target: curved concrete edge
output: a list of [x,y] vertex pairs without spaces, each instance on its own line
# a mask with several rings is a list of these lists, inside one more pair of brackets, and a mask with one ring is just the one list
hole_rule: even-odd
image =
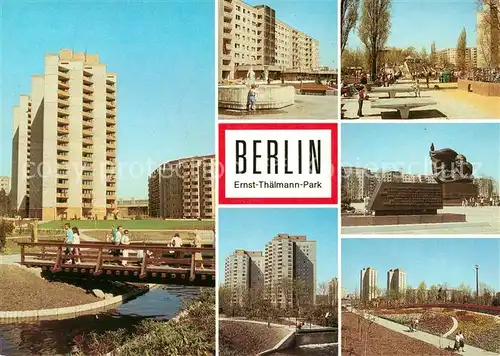
[[458,321],[455,317],[451,316],[451,317],[453,321],[453,325],[451,329],[449,331],[442,335],[443,338],[447,338],[449,336],[458,329]]
[[276,346],[271,349],[258,353],[257,356],[263,356],[270,355],[281,350],[286,349],[294,345],[295,343],[295,331],[291,331],[288,335],[283,338]]
[[37,320],[48,318],[66,319],[85,314],[92,314],[92,312],[103,311],[116,304],[120,304],[125,301],[146,293],[151,290],[157,288],[157,285],[151,284],[146,284],[146,287],[107,299],[97,301],[97,302],[69,307],[22,311],[0,311],[0,323],[8,323],[16,321],[20,319]]

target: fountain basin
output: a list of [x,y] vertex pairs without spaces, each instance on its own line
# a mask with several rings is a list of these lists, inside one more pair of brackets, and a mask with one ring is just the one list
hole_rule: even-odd
[[[295,94],[295,88],[292,86],[268,85],[262,85],[257,88],[256,105],[256,110],[276,109],[280,109],[294,104]],[[244,85],[224,85],[218,87],[218,107],[224,109],[243,110],[247,110],[247,101],[249,88]]]

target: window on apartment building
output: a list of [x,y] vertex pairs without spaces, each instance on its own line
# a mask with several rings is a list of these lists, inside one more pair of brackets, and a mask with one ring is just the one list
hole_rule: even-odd
[[234,48],[240,48],[240,44],[239,43],[235,43]]
[[241,27],[240,25],[236,24],[235,23],[235,28],[238,29],[242,28]]
[[239,5],[237,5],[236,8],[237,11],[240,11],[241,9]]
[[240,15],[236,15],[236,20],[240,20]]

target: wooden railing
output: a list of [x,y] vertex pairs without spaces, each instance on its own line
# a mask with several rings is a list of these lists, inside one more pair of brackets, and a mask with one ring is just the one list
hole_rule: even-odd
[[128,245],[116,245],[105,242],[84,242],[78,245],[74,245],[51,241],[39,241],[38,243],[24,242],[18,243],[21,249],[21,264],[30,267],[39,267],[46,271],[54,273],[63,272],[74,272],[90,274],[94,276],[99,276],[103,274],[123,277],[130,276],[145,280],[152,277],[172,275],[179,276],[192,282],[198,277],[212,280],[215,286],[215,248],[171,247],[166,244],[150,243],[132,243]]

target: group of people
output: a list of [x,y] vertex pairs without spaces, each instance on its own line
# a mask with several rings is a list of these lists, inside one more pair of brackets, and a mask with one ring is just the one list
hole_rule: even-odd
[[459,330],[455,336],[455,339],[454,350],[459,351],[465,351],[464,346],[465,348],[465,339],[463,333],[460,331]]
[[469,79],[472,80],[485,82],[500,83],[500,69],[488,68],[475,68],[469,75]]
[[[137,252],[137,258],[143,259],[144,255],[144,250],[138,250],[136,251],[126,247],[131,244],[131,240],[129,236],[129,230],[125,229],[121,226],[112,226],[111,232],[105,235],[106,242],[114,244],[121,247],[108,250],[109,255],[125,257],[121,262],[122,266],[127,266],[127,260],[130,252]],[[65,238],[64,243],[69,245],[64,252],[69,257],[64,260],[67,261],[72,261],[73,264],[77,264],[81,263],[80,254],[80,233],[78,228],[76,227],[71,228],[69,223],[64,224]],[[182,239],[178,233],[175,233],[172,238],[167,244],[168,247],[178,248],[183,247],[183,243]],[[191,244],[191,247],[201,247],[201,243],[198,235]],[[169,253],[174,255],[177,258],[181,258],[183,253],[182,251],[169,251]],[[202,261],[202,255],[198,251],[195,255],[195,261]],[[149,257],[154,258],[154,252],[147,250],[146,253]],[[202,263],[200,268],[203,268]]]
[[483,206],[500,206],[500,201],[496,200],[492,197],[488,198],[490,199],[485,199],[484,197],[480,197],[476,199],[475,197],[471,197],[468,199],[464,197],[462,200],[462,206],[464,207],[468,206],[472,207]]
[[413,318],[410,323],[410,332],[414,332],[418,330],[418,326],[419,322],[418,318]]

